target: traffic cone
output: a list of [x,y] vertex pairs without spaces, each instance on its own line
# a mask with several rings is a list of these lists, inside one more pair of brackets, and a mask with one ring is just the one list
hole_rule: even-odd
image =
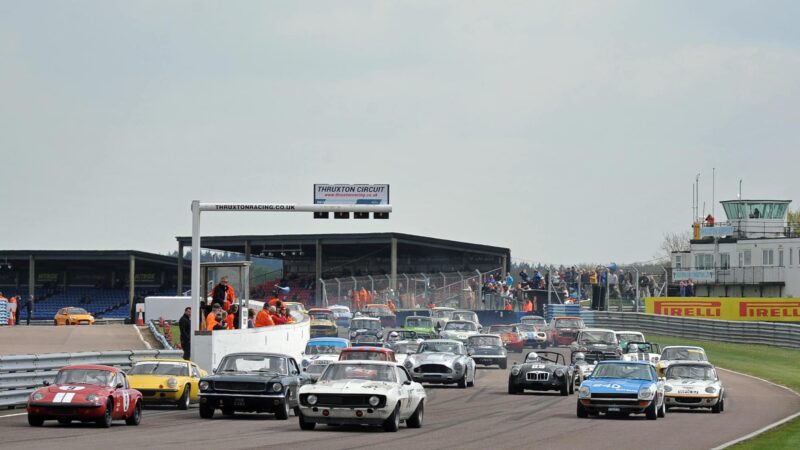
[[137,326],[144,326],[143,316],[143,312],[141,311],[139,311],[137,321]]

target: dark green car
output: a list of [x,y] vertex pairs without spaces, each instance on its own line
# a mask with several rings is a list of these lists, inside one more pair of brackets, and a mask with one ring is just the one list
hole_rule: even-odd
[[434,329],[434,325],[432,320],[430,317],[422,316],[408,316],[405,320],[403,328],[407,331],[414,331],[419,338],[426,339],[436,337],[436,333]]

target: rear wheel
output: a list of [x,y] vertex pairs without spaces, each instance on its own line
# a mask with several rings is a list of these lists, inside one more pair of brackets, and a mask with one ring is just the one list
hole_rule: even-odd
[[588,412],[579,399],[577,402],[577,406],[576,413],[578,418],[586,418],[589,416]]
[[44,421],[42,417],[34,415],[28,414],[28,422],[30,426],[39,427],[43,425]]
[[200,417],[205,419],[209,419],[213,418],[215,412],[215,408],[206,405],[201,403],[199,407],[199,413]]
[[178,410],[188,410],[190,403],[190,385],[187,384],[185,387],[182,395],[178,402]]
[[97,425],[104,428],[109,428],[112,424],[113,402],[111,399],[108,399],[106,406],[106,409],[104,414],[101,418],[97,420]]
[[137,426],[141,423],[141,403],[138,401],[135,405],[134,410],[131,416],[126,419],[126,425]]
[[424,412],[424,402],[420,401],[419,405],[411,417],[406,420],[406,426],[409,428],[420,428],[422,427]]
[[383,426],[384,431],[389,432],[394,432],[398,431],[399,427],[400,420],[399,413],[399,405],[394,410],[392,414],[384,421]]

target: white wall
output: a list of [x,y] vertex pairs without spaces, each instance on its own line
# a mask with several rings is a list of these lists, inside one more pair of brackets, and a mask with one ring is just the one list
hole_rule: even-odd
[[191,306],[191,297],[177,296],[173,297],[145,297],[145,310],[144,317],[145,321],[154,320],[158,321],[161,318],[170,321],[177,321],[183,315],[185,308]]

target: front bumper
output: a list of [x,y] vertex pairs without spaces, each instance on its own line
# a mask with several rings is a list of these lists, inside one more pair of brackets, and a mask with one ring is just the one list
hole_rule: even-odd
[[619,412],[626,413],[643,413],[650,405],[654,400],[631,400],[617,401],[610,399],[593,400],[591,399],[580,399],[581,404],[590,412],[598,412],[615,413]]
[[142,393],[142,399],[144,403],[177,403],[184,392],[177,389],[152,389],[133,387]]
[[500,364],[507,361],[507,356],[495,355],[473,355],[472,358],[476,364],[483,365],[495,365]]
[[[373,425],[381,425],[392,414],[393,410],[385,407],[381,408],[371,408],[355,407],[351,408],[337,407],[313,407],[301,406],[301,413],[306,420],[324,424],[350,424]],[[361,417],[358,416],[360,411]],[[327,415],[324,414],[327,410]]]
[[310,328],[310,337],[314,338],[315,337],[338,337],[338,328]]
[[715,406],[719,401],[719,396],[715,394],[665,394],[665,401],[667,406],[675,407],[696,408],[709,408]]
[[274,412],[281,409],[286,399],[283,393],[277,394],[245,394],[223,393],[209,393],[201,392],[199,400],[201,405],[205,405],[215,408],[223,408],[238,411]]
[[465,377],[465,373],[461,370],[460,372],[440,373],[416,373],[412,372],[412,377],[415,382],[434,384],[450,384],[457,383]]
[[568,382],[566,377],[554,377],[544,381],[540,381],[524,380],[526,379],[512,381],[512,384],[526,390],[544,391],[557,390],[561,390],[565,383],[568,387]]
[[79,403],[75,403],[67,405],[61,404],[39,403],[30,403],[27,408],[28,415],[34,415],[46,419],[50,418],[54,419],[67,418],[80,420],[84,419],[93,420],[102,417],[105,413],[105,404]]

